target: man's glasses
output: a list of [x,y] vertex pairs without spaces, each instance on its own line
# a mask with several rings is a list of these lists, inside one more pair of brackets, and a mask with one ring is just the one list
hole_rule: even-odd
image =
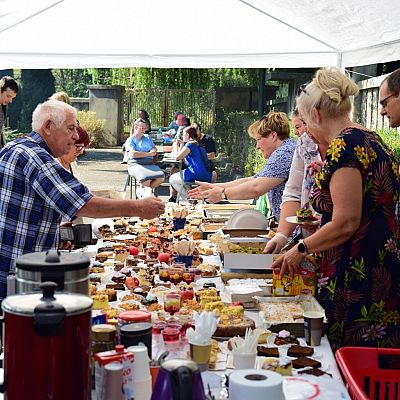
[[398,92],[393,93],[385,98],[378,103],[383,107],[381,108],[386,108],[388,100],[393,97],[399,94],[400,92],[400,91],[396,91]]
[[75,144],[76,149],[77,151],[81,151],[85,146],[84,144]]

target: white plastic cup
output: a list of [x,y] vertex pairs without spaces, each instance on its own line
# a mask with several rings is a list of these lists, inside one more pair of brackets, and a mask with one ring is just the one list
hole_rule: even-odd
[[256,358],[257,353],[243,353],[232,351],[233,357],[233,364],[235,369],[251,369],[255,368],[255,364]]
[[149,400],[151,399],[152,391],[152,381],[151,376],[149,379],[142,381],[135,380],[134,383],[134,399],[137,400]]
[[150,387],[151,385],[151,376],[150,371],[148,353],[146,345],[138,345],[136,346],[132,346],[128,347],[127,351],[132,352],[134,355],[133,374],[134,378],[134,382],[141,381],[145,381],[150,380]]

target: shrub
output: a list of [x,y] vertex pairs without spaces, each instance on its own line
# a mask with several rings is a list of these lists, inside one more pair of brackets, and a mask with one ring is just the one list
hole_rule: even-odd
[[98,148],[102,148],[113,147],[113,139],[112,135],[109,130],[105,128],[105,120],[100,120],[96,118],[96,113],[91,111],[78,111],[78,118],[80,125],[88,132],[90,139],[90,147]]
[[387,128],[383,128],[376,131],[376,132],[382,139],[393,152],[398,161],[400,161],[400,136],[398,132],[394,129]]

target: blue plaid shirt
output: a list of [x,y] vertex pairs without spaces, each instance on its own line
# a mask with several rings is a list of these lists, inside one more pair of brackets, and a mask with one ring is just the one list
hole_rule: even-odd
[[6,294],[6,279],[9,272],[14,270],[14,262],[17,257],[26,253],[44,251],[58,247],[59,237],[59,226],[62,217],[68,220],[76,219],[76,214],[93,196],[87,188],[62,167],[59,163],[51,154],[47,145],[38,133],[33,132],[28,136],[8,143],[0,152],[0,298],[4,298]]

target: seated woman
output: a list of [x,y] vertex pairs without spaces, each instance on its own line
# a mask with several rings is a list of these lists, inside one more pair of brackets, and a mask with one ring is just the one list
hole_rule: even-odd
[[[179,145],[181,146],[176,157],[177,160],[185,160],[187,168],[182,171],[182,174],[184,182],[194,182],[195,180],[199,180],[207,182],[211,182],[212,177],[212,173],[208,168],[208,160],[205,147],[201,146],[197,132],[195,127],[191,126],[185,128],[183,131],[183,142]],[[173,189],[179,192],[184,184],[182,181],[180,172],[176,172],[170,176],[170,182]],[[187,190],[183,187],[181,198],[186,199],[187,197]]]
[[285,113],[281,112],[270,112],[259,120],[253,123],[248,129],[248,134],[256,140],[256,148],[260,150],[267,161],[262,171],[251,177],[242,178],[232,181],[224,183],[215,183],[211,184],[202,182],[195,182],[200,185],[188,192],[191,198],[203,198],[212,203],[227,199],[232,200],[241,200],[257,198],[263,194],[268,193],[270,205],[274,216],[279,220],[280,208],[283,191],[288,178],[292,159],[295,147],[295,143],[294,139],[289,137],[290,133],[289,121]]
[[154,157],[157,156],[157,150],[150,136],[145,133],[148,128],[148,126],[145,120],[138,118],[133,124],[132,128],[133,132],[129,146],[128,173],[136,179],[142,185],[136,194],[137,197],[146,197],[150,196],[155,188],[161,185],[164,180],[164,173],[158,166],[154,164]]

